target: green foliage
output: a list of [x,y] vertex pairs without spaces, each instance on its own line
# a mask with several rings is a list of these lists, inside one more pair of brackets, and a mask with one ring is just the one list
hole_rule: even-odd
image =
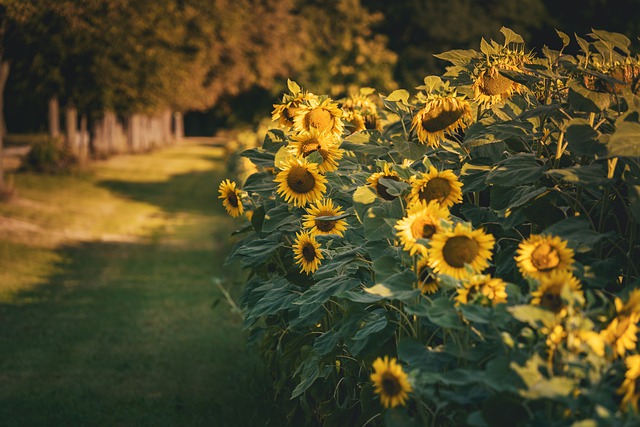
[[[456,51],[440,55],[453,63],[442,77],[428,76],[416,94],[402,88],[381,97],[381,128],[340,134],[341,157],[337,170],[325,173],[328,196],[345,211],[322,219],[347,221],[345,232],[316,236],[322,256],[319,267],[305,275],[296,261],[294,247],[311,208],[288,206],[276,190],[284,184],[273,179],[286,171],[283,159],[292,154],[294,129],[268,131],[262,146],[244,153],[259,169],[244,182],[243,202],[253,215],[242,231],[245,236],[228,258],[240,261],[250,274],[242,300],[245,323],[270,368],[291,419],[309,425],[580,425],[631,425],[638,422],[636,403],[639,393],[628,384],[636,380],[637,324],[640,317],[638,213],[640,189],[638,68],[638,58],[630,55],[628,38],[599,30],[577,40],[580,53],[574,56],[562,52],[571,40],[559,31],[561,50],[546,49],[540,58],[525,52],[523,37],[508,28],[502,28],[503,42],[481,40],[480,50]],[[429,225],[437,231],[427,235],[422,222],[409,242],[402,224],[414,215],[425,215],[414,198],[437,190],[417,185],[440,171],[463,183],[459,200],[449,180],[447,197],[451,196],[449,216]],[[370,376],[372,363],[382,356],[400,359],[411,388],[408,401],[387,409],[377,402],[380,390]],[[472,257],[456,264],[454,239],[446,235],[460,229],[469,232],[460,240],[493,236],[486,267],[478,267]],[[303,99],[297,106],[302,112],[321,101]],[[303,93],[297,85],[290,85],[291,97]],[[534,247],[535,238],[546,239],[544,245]],[[317,150],[313,162],[324,160]]]
[[61,138],[53,138],[49,136],[44,136],[30,143],[31,148],[25,157],[21,167],[24,170],[37,172],[52,173],[68,172],[78,163],[72,154],[68,149]]

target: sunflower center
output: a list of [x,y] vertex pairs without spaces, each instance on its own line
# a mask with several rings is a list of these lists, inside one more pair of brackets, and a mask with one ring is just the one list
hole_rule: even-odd
[[293,122],[296,113],[299,109],[299,108],[292,105],[286,108],[282,111],[282,116],[289,122]]
[[316,256],[315,248],[312,244],[308,243],[302,248],[302,253],[303,257],[307,262],[311,262],[315,260]]
[[427,182],[427,183],[424,187],[420,189],[419,194],[419,198],[424,201],[428,202],[432,200],[435,200],[441,203],[448,197],[451,192],[451,186],[448,180],[444,178],[436,177]]
[[536,247],[533,251],[531,255],[531,263],[537,270],[542,271],[548,271],[552,270],[558,266],[560,262],[559,252],[552,246],[546,243],[542,243]]
[[541,297],[540,305],[556,313],[560,312],[564,305],[562,299],[558,290],[548,290],[543,293]]
[[444,109],[446,108],[430,110],[422,116],[422,126],[427,132],[432,133],[443,131],[460,119],[464,113],[464,108],[455,108],[451,109]]
[[412,235],[417,239],[422,238],[429,239],[435,233],[436,229],[434,225],[430,222],[423,218],[419,218],[412,223],[411,227],[411,231]]
[[309,128],[313,127],[322,130],[329,130],[333,127],[334,123],[334,118],[330,112],[320,107],[315,108],[308,113],[306,117],[306,123]]
[[[397,196],[392,195],[388,193],[387,189],[388,188],[378,181],[376,185],[376,190],[379,195],[385,200],[389,201],[394,200]],[[382,178],[395,181],[398,182],[399,178],[395,176],[391,175],[386,175],[384,176],[380,178]]]
[[496,69],[495,72],[489,74],[485,73],[481,78],[480,86],[479,87],[481,92],[487,95],[495,96],[496,95],[501,95],[509,93],[513,86],[514,82],[500,74]]
[[463,268],[465,263],[470,263],[475,259],[479,252],[479,245],[475,240],[465,236],[455,236],[448,239],[443,248],[443,259],[451,266],[457,268]]
[[306,168],[302,166],[293,166],[290,170],[287,176],[287,183],[289,187],[294,193],[303,194],[308,193],[314,189],[316,182],[313,174]]
[[[326,233],[334,230],[335,225],[337,221],[335,220],[320,220],[316,219],[315,221],[315,225],[317,229],[321,231]],[[317,215],[320,216],[332,216],[335,214],[332,212],[321,212]]]
[[227,195],[227,200],[230,205],[235,208],[236,208],[239,206],[239,202],[235,192],[229,192]]
[[389,372],[384,372],[381,376],[381,387],[384,394],[392,397],[397,395],[401,392],[402,388],[396,376]]
[[304,141],[301,145],[301,150],[303,157],[306,157],[316,151],[320,150],[320,154],[323,155],[323,159],[325,156],[320,148],[321,146],[320,142],[315,138],[311,138],[311,139]]
[[366,129],[370,130],[377,129],[379,121],[377,116],[375,115],[365,115],[363,116],[364,120],[364,124]]
[[424,267],[419,270],[419,281],[425,285],[429,278],[429,270],[426,268]]

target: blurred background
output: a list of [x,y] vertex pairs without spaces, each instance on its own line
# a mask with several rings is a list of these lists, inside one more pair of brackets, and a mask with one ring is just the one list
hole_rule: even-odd
[[63,126],[65,108],[74,108],[79,119],[85,118],[89,132],[108,111],[124,122],[133,113],[173,112],[173,126],[187,135],[211,135],[220,129],[251,123],[267,115],[290,77],[309,91],[339,97],[360,86],[372,86],[382,93],[398,87],[413,89],[427,74],[442,73],[446,64],[432,55],[451,49],[477,48],[480,37],[502,40],[498,30],[505,25],[523,36],[531,50],[538,51],[544,45],[560,48],[554,29],[584,37],[592,28],[624,33],[634,41],[640,27],[640,21],[629,16],[640,4],[639,0],[565,2],[550,0],[484,0],[409,0],[392,2],[383,0],[175,0],[140,1],[120,0],[0,0],[0,87],[4,100],[4,134],[56,131],[51,118],[61,114]]

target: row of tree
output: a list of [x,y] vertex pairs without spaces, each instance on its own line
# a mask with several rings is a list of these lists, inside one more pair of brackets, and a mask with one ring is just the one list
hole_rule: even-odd
[[[340,91],[363,85],[390,88],[395,57],[386,47],[386,38],[371,31],[371,25],[381,17],[364,9],[359,0],[310,1],[306,0],[157,0],[150,2],[126,0],[0,0],[0,100],[4,94],[7,80],[14,96],[38,100],[38,105],[49,105],[49,128],[54,135],[57,131],[57,110],[67,110],[67,121],[76,116],[95,123],[110,112],[128,119],[133,113],[156,117],[166,111],[181,112],[208,109],[225,99],[257,86],[277,92],[288,76],[315,82],[317,90],[330,91],[330,82],[341,81]],[[1,120],[0,136],[8,129]],[[4,117],[3,104],[0,103],[0,117]]]

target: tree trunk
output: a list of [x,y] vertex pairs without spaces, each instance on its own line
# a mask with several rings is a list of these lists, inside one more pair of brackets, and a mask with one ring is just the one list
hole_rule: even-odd
[[0,55],[0,191],[1,193],[5,186],[4,178],[3,155],[3,139],[6,132],[6,126],[4,120],[4,105],[3,101],[4,97],[4,90],[5,86],[9,73],[10,68],[8,60],[3,62]]
[[59,102],[57,96],[53,96],[49,101],[49,128],[50,136],[55,138],[60,135],[60,123]]
[[183,139],[184,137],[184,120],[183,116],[181,112],[174,112],[173,116],[174,120],[174,140],[177,142]]
[[89,141],[88,122],[86,114],[82,114],[80,121],[80,130],[79,153],[79,162],[81,166],[87,165],[89,158]]
[[68,104],[65,109],[66,140],[66,148],[71,152],[74,157],[79,158],[79,148],[78,133],[77,129],[78,121],[77,109],[71,104]]

